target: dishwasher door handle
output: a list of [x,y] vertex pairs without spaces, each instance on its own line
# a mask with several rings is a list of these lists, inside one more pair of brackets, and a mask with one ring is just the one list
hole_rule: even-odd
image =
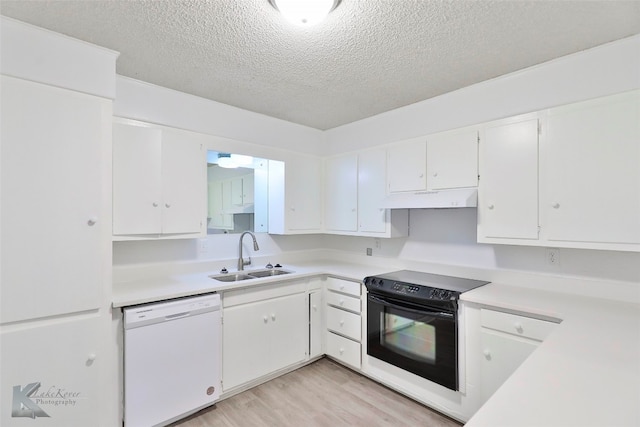
[[185,311],[187,312],[178,313],[165,316],[165,320],[172,320],[180,318],[189,316],[192,313],[189,311]]

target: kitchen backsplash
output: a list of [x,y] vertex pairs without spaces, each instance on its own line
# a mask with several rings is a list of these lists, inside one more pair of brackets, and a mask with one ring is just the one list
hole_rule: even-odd
[[[278,262],[278,258],[299,251],[326,249],[364,255],[367,248],[371,248],[373,257],[478,268],[483,269],[516,271],[549,275],[579,277],[640,283],[640,253],[568,249],[559,249],[560,259],[559,265],[553,267],[547,263],[547,248],[480,244],[476,243],[476,209],[452,209],[410,210],[410,236],[405,238],[387,239],[330,235],[301,235],[285,236],[262,234],[257,235],[260,251],[254,254],[251,248],[247,255]],[[113,257],[115,267],[139,264],[237,259],[238,253],[238,234],[213,235],[203,239],[115,242]]]

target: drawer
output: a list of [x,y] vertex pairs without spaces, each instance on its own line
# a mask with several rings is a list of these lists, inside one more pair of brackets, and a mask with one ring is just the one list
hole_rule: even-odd
[[355,282],[329,277],[326,280],[326,285],[327,289],[359,297],[360,295],[361,286],[360,282]]
[[326,320],[327,329],[358,341],[361,339],[361,319],[360,315],[329,306],[327,307]]
[[326,299],[327,305],[333,306],[354,312],[360,314],[361,310],[360,302],[360,298],[347,295],[330,291],[328,291],[326,295]]
[[483,327],[515,335],[537,340],[542,341],[550,334],[557,325],[553,322],[523,316],[500,312],[492,310],[481,309],[481,325]]
[[360,369],[361,367],[361,347],[360,343],[332,333],[328,333],[326,341],[326,354],[329,356],[355,368]]

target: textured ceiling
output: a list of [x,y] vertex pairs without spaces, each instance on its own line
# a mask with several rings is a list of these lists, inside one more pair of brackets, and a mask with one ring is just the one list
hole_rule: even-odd
[[344,0],[325,22],[313,27],[303,28],[286,23],[266,0],[118,1],[23,1],[0,1],[0,12],[4,15],[119,51],[117,73],[260,113],[320,129],[328,129],[423,100],[513,71],[625,37],[640,33],[640,1],[528,1]]

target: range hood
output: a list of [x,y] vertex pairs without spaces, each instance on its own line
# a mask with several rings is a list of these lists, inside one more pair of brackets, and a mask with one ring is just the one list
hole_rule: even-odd
[[387,196],[382,202],[381,208],[391,209],[450,208],[477,207],[477,188],[462,188],[460,189],[455,189],[435,191],[426,191],[412,192],[394,193]]

